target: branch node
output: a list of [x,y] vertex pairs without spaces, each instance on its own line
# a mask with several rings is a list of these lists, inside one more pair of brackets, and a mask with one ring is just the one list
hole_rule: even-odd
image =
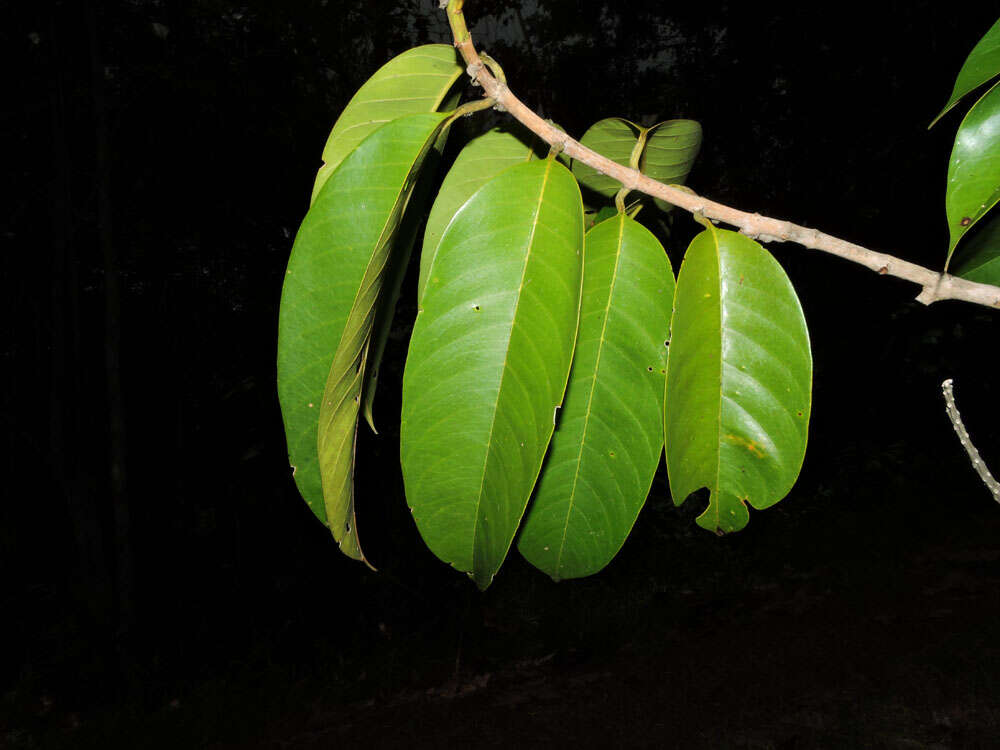
[[510,92],[506,84],[500,81],[496,81],[495,86],[495,90],[492,97],[496,100],[493,109],[499,112],[508,112],[500,99]]
[[468,65],[466,71],[471,80],[473,86],[480,86],[481,84],[478,80],[478,76],[485,68],[484,64],[480,61],[477,61]]

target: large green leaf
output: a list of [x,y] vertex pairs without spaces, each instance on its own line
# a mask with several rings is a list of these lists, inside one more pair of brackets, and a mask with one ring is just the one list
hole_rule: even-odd
[[481,589],[488,586],[506,556],[538,474],[565,389],[576,336],[582,275],[583,224],[581,194],[570,172],[555,160],[530,161],[507,169],[476,192],[450,221],[431,267],[413,331],[404,374],[401,426],[401,458],[407,500],[424,541],[436,556],[471,575]]
[[[684,184],[698,154],[702,141],[702,127],[696,120],[678,119],[660,123],[650,128],[640,162],[640,171],[652,178],[666,184]],[[672,205],[660,199],[653,199],[661,210],[668,211],[672,209]]]
[[323,152],[324,165],[318,171],[312,196],[314,202],[323,185],[343,159],[370,134],[385,122],[409,114],[433,112],[439,109],[450,91],[464,71],[453,45],[433,44],[410,49],[389,61],[362,85],[340,115],[332,129]]
[[[633,149],[643,128],[625,119],[616,117],[601,120],[590,127],[581,138],[581,143],[589,148],[623,166],[628,167]],[[613,197],[622,186],[620,182],[599,172],[582,162],[574,160],[572,167],[573,174],[584,187],[606,198]]]
[[973,281],[1000,286],[1000,213],[995,212],[990,218],[982,224],[963,246],[957,257],[957,261],[952,271],[957,276]]
[[957,77],[953,92],[948,102],[944,108],[931,123],[930,128],[963,97],[1000,73],[1000,18],[998,20],[976,45],[966,60]]
[[706,486],[711,494],[707,510],[697,519],[700,526],[721,533],[739,530],[749,521],[747,502],[757,509],[769,507],[785,496],[798,476],[805,450],[811,398],[811,355],[805,319],[791,283],[773,257],[758,244],[742,234],[710,227],[695,237],[684,258],[677,280],[665,388],[665,444],[670,487],[675,504],[681,504],[691,492]]
[[518,541],[518,550],[534,565],[557,580],[590,575],[599,571],[614,557],[626,539],[647,496],[662,452],[663,440],[662,412],[666,350],[675,282],[666,253],[656,238],[644,227],[622,214],[598,224],[586,234],[583,296],[577,342],[565,402],[534,497]]
[[[278,359],[278,388],[295,482],[310,508],[330,528],[345,554],[362,560],[353,519],[353,451],[359,392],[374,310],[390,248],[419,167],[446,122],[446,115],[433,113],[407,116],[384,124],[350,153],[333,173],[302,222],[294,244],[284,282],[279,318]],[[322,479],[319,452],[324,452]],[[318,429],[323,414],[323,432]]]
[[493,129],[473,139],[462,149],[442,183],[426,223],[420,262],[420,272],[418,284],[418,302],[422,297],[426,283],[428,270],[432,263],[445,229],[459,208],[483,185],[508,167],[545,155],[547,147],[529,131],[521,125],[515,124]]
[[1000,200],[1000,83],[992,87],[968,112],[957,133],[949,165],[946,201],[946,208],[950,234],[950,243],[946,263],[946,267],[959,241],[970,228]]

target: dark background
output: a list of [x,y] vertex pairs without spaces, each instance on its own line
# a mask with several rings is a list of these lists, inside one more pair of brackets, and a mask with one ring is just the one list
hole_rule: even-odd
[[[810,446],[801,478],[787,499],[723,540],[694,527],[703,496],[675,509],[661,473],[629,541],[607,570],[589,579],[554,584],[513,553],[487,593],[434,559],[420,540],[402,498],[394,417],[413,305],[410,283],[386,356],[376,408],[383,435],[364,434],[359,447],[358,522],[378,575],[345,558],[299,498],[290,477],[275,389],[276,321],[282,274],[330,126],[353,92],[389,57],[419,43],[449,41],[437,1],[48,1],[5,4],[0,31],[9,83],[0,122],[9,194],[0,206],[4,273],[0,392],[5,478],[0,517],[0,747],[276,748],[457,746],[880,747],[993,747],[999,726],[1000,511],[971,469],[946,420],[938,385],[953,376],[966,422],[987,461],[1000,470],[995,353],[1000,317],[986,309],[952,301],[922,308],[913,286],[797,246],[771,247],[797,286],[811,329],[816,376]],[[937,268],[945,255],[944,177],[958,112],[927,132],[969,50],[996,19],[995,8],[932,2],[837,4],[594,2],[587,0],[469,1],[467,12],[477,43],[503,64],[515,93],[577,137],[596,119],[619,114],[644,123],[684,116],[702,121],[706,142],[688,183],[716,200],[800,223]],[[680,216],[670,250],[676,264],[696,225]],[[467,120],[455,135],[467,137],[484,121]]]

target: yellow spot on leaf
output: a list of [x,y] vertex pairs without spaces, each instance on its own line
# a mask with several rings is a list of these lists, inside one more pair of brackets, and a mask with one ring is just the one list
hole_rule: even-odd
[[756,441],[732,434],[727,434],[723,437],[726,441],[743,448],[756,458],[764,458],[767,454]]

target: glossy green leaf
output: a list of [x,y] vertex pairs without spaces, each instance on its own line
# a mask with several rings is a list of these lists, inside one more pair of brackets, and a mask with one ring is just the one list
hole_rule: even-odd
[[966,60],[957,77],[953,92],[948,102],[944,108],[931,123],[930,128],[945,114],[952,109],[959,100],[978,87],[1000,74],[1000,18],[976,45]]
[[702,486],[711,491],[708,509],[697,519],[700,526],[721,533],[739,530],[749,521],[747,503],[758,509],[768,508],[787,494],[797,478],[804,456],[811,399],[811,355],[805,317],[790,282],[774,258],[758,244],[742,234],[710,227],[695,237],[684,258],[677,280],[665,389],[665,445],[671,493],[677,505]]
[[363,560],[353,519],[353,452],[360,387],[373,317],[390,248],[419,166],[445,124],[446,114],[410,115],[384,124],[349,154],[331,176],[304,219],[296,237],[286,273],[279,316],[278,357],[278,387],[291,464],[298,489],[314,513],[329,526],[345,554]]
[[[623,166],[629,167],[631,155],[642,129],[637,125],[622,118],[608,118],[599,121],[590,127],[579,141],[589,148]],[[575,159],[572,166],[573,173],[582,186],[606,198],[612,198],[621,188],[621,183],[611,177],[598,173],[595,169]]]
[[437,111],[464,71],[460,58],[452,45],[432,44],[410,49],[389,61],[364,83],[347,105],[332,128],[323,152],[324,165],[318,170],[311,200],[315,201],[323,185],[343,159],[369,135],[387,121],[409,114],[432,112]]
[[495,128],[473,139],[462,149],[442,183],[427,220],[422,246],[418,287],[418,301],[422,298],[428,272],[445,229],[459,208],[481,187],[494,177],[509,167],[535,158],[544,157],[548,147],[524,127],[515,123],[501,128]]
[[946,209],[950,234],[950,243],[946,263],[946,268],[957,245],[966,232],[1000,200],[1000,83],[992,87],[968,112],[958,130],[949,164],[946,200]]
[[401,458],[407,500],[423,539],[437,557],[472,576],[481,589],[488,586],[506,556],[538,474],[553,428],[556,408],[561,404],[571,363],[578,319],[582,272],[583,222],[580,191],[570,172],[555,160],[530,161],[507,169],[484,186],[464,204],[447,227],[432,265],[413,331],[404,375],[401,426]]
[[1000,213],[994,212],[970,237],[959,252],[952,273],[968,280],[1000,286]]
[[666,253],[654,235],[626,215],[618,215],[595,226],[586,234],[583,296],[577,342],[566,397],[537,488],[518,541],[518,549],[528,561],[557,580],[592,575],[607,565],[624,543],[647,496],[662,452],[663,434],[662,412],[666,350],[675,282]]
[[[678,119],[659,123],[650,129],[640,161],[640,171],[652,178],[666,184],[684,184],[699,152],[702,141],[702,127],[696,120]],[[672,209],[672,205],[659,199],[653,199],[661,210],[668,211]]]

